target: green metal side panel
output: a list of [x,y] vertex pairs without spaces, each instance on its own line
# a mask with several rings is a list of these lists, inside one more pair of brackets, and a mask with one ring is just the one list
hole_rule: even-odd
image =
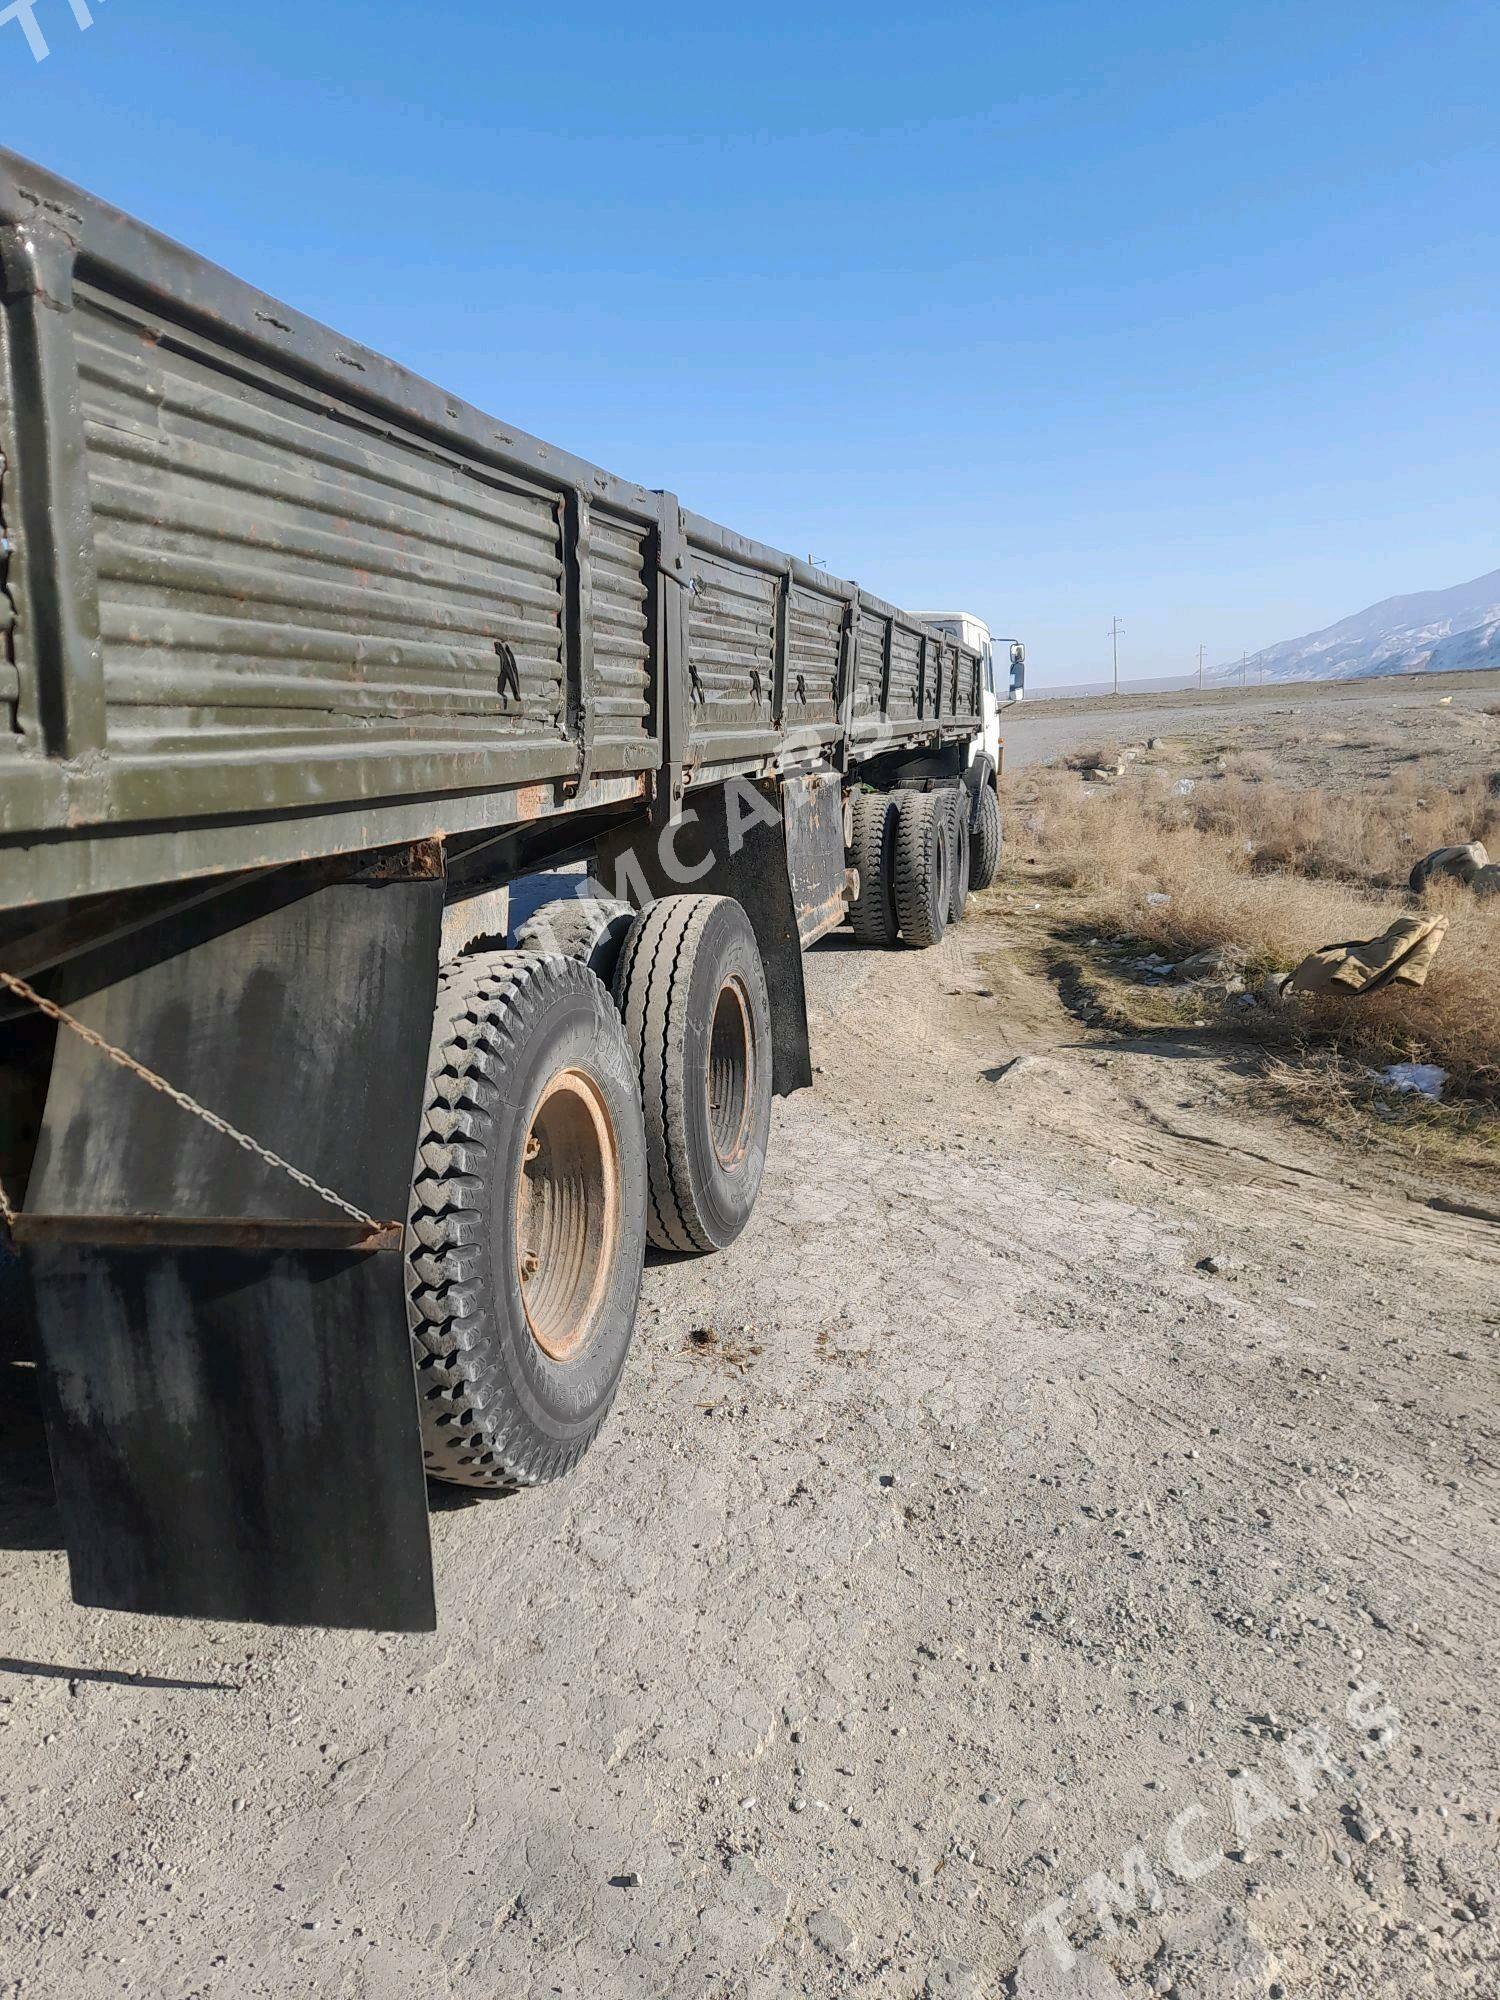
[[0,150],[0,912],[112,889],[514,821],[669,784],[709,784],[729,770],[765,771],[973,728],[975,676],[939,670],[939,641],[857,587],[679,509],[674,497],[627,483],[506,425],[301,315],[27,162]]
[[208,765],[245,755],[315,761],[356,737],[362,748],[560,742],[565,735],[563,503],[560,493],[452,462],[401,437],[375,435],[349,412],[308,406],[287,379],[89,284],[75,289],[74,324],[99,585],[109,751],[131,759]]

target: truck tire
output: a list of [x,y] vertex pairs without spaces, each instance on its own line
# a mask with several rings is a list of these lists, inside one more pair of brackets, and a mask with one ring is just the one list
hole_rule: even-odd
[[969,881],[972,890],[982,891],[992,884],[998,869],[1001,851],[1002,827],[997,795],[993,787],[986,783],[981,787],[972,839]]
[[690,1253],[723,1249],[737,1238],[750,1217],[763,1175],[769,1128],[773,1075],[769,1001],[760,952],[748,917],[737,902],[727,897],[684,895],[658,900],[634,921],[617,969],[614,992],[641,1081],[649,1177],[647,1235],[658,1248]]
[[948,913],[950,923],[957,924],[964,920],[969,890],[971,862],[971,840],[969,820],[970,798],[966,787],[958,786],[952,790],[949,816],[950,836],[949,898]]
[[947,824],[950,794],[946,791],[899,793],[895,860],[895,895],[900,932],[907,945],[925,949],[940,942],[946,928],[949,901],[948,870],[950,847]]
[[897,818],[896,801],[890,793],[858,790],[851,799],[851,834],[850,861],[860,877],[860,893],[849,908],[855,939],[863,945],[894,946],[898,933],[894,883],[894,864]]
[[571,1471],[597,1435],[615,1396],[634,1327],[644,1262],[646,1154],[636,1078],[612,998],[593,973],[573,959],[495,951],[455,960],[441,974],[407,1236],[408,1309],[427,1473],[446,1482],[504,1490],[545,1483]]
[[621,949],[635,913],[627,902],[586,894],[555,899],[539,906],[515,932],[516,949],[535,954],[555,953],[582,961],[607,987],[611,984]]

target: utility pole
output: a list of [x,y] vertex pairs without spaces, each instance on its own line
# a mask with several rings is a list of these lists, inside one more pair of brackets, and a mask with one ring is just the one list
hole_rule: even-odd
[[1248,686],[1248,652],[1246,650],[1242,652],[1242,686]]
[[1114,694],[1119,695],[1118,636],[1121,625],[1120,619],[1116,617],[1112,619],[1111,629],[1113,664]]
[[1204,686],[1204,669],[1206,648],[1201,642],[1198,651],[1198,687],[1201,692]]

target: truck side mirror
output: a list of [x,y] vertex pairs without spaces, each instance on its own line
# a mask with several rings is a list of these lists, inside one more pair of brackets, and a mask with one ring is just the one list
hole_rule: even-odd
[[1010,650],[1010,687],[1013,698],[1020,700],[1024,692],[1026,656],[1024,644],[1018,641],[1012,644]]

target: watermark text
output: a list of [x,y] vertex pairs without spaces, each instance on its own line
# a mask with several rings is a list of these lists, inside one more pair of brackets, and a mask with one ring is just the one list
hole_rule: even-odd
[[6,4],[0,5],[0,29],[12,21],[19,27],[36,62],[41,64],[52,51],[42,22],[55,23],[65,5],[78,31],[86,30],[95,24],[92,6],[103,5],[105,0],[6,0]]

